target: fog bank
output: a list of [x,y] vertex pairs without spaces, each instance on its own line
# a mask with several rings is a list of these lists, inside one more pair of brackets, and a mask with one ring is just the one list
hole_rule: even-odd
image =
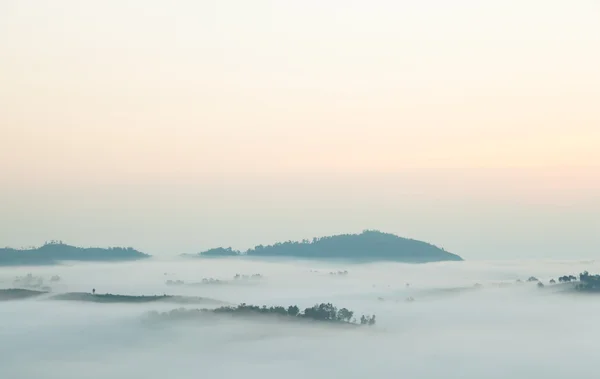
[[[140,295],[164,294],[206,297],[236,304],[241,303],[308,307],[321,302],[330,302],[339,307],[346,307],[358,314],[377,314],[377,324],[373,327],[348,330],[325,325],[225,318],[218,320],[152,325],[143,322],[143,315],[150,310],[167,311],[180,306],[172,304],[102,304],[34,299],[0,302],[0,366],[6,378],[196,378],[200,377],[291,378],[321,377],[372,378],[404,377],[415,378],[562,378],[566,375],[591,375],[596,352],[593,344],[600,335],[593,316],[600,307],[594,296],[565,295],[539,289],[533,284],[515,285],[517,279],[525,280],[532,275],[546,283],[552,278],[581,271],[600,272],[600,265],[594,262],[550,261],[461,262],[415,265],[389,263],[367,264],[348,264],[286,260],[207,259],[203,260],[159,260],[114,264],[65,264],[60,266],[0,268],[0,288],[11,288],[15,277],[29,273],[47,280],[56,274],[61,281],[49,283],[53,292],[89,292]],[[258,280],[234,280],[236,274],[246,275],[261,274]],[[203,278],[221,279],[221,284],[200,284]],[[184,285],[166,286],[166,280],[181,280]],[[347,271],[348,275],[333,275],[339,271]]]

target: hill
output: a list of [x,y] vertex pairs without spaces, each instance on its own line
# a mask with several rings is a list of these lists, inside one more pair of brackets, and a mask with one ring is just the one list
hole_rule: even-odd
[[[230,247],[228,248],[218,247],[220,248],[216,248],[210,249],[201,253],[203,258],[204,257],[235,257],[240,255],[241,254],[238,250],[234,250]],[[184,256],[190,256],[194,257],[198,255],[196,254],[181,254]]]
[[49,292],[43,291],[38,291],[25,289],[15,288],[9,289],[0,289],[0,301],[17,300],[21,300],[46,294]]
[[142,253],[130,247],[126,248],[115,247],[107,248],[83,248],[71,246],[60,242],[50,242],[38,248],[24,249],[0,248],[0,266],[21,265],[42,265],[55,264],[59,261],[121,261],[142,259],[150,257],[149,255]]
[[43,298],[47,300],[87,302],[110,304],[118,303],[127,304],[146,303],[157,302],[172,303],[182,305],[196,305],[200,304],[207,305],[222,305],[228,303],[209,298],[187,296],[169,295],[141,295],[137,296],[131,295],[107,294],[99,294],[79,292],[72,292],[56,294],[46,291],[42,291],[13,288],[8,289],[0,289],[0,301],[19,300],[23,300],[36,297],[40,297],[43,295],[50,295]]
[[164,295],[142,295],[138,296],[113,294],[97,294],[78,292],[72,292],[55,295],[51,297],[50,300],[73,301],[103,303],[127,303],[131,304],[140,303],[161,302],[181,304],[212,304],[216,305],[223,304],[224,302],[208,298],[184,296]]
[[238,256],[261,257],[289,257],[311,259],[339,259],[363,261],[393,261],[411,263],[420,263],[444,261],[462,261],[461,257],[426,242],[404,238],[391,234],[378,231],[368,230],[358,234],[348,234],[317,238],[296,242],[290,241],[266,246],[260,245],[243,253],[229,248],[216,248],[194,255],[194,257],[225,257]]

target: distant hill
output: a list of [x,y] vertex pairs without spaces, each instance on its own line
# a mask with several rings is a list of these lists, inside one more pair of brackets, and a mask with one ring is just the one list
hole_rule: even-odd
[[[225,248],[219,247],[220,248],[216,248],[210,249],[201,253],[202,257],[233,257],[238,256],[242,253],[240,251],[234,250],[230,247],[229,248]],[[195,257],[199,255],[197,254],[181,254],[184,256],[188,256]]]
[[143,295],[139,296],[110,294],[98,294],[78,292],[61,293],[52,295],[50,291],[41,291],[13,288],[7,289],[0,289],[0,301],[22,300],[49,295],[42,298],[48,300],[88,302],[111,304],[116,303],[129,303],[127,304],[158,302],[172,303],[184,305],[193,305],[204,304],[221,305],[228,304],[225,302],[208,298],[185,296],[161,295]]
[[89,302],[100,303],[140,303],[161,302],[181,304],[209,304],[220,305],[225,303],[218,300],[208,298],[184,296],[162,295],[143,295],[139,296],[112,294],[97,294],[72,292],[55,295],[49,298],[52,300]]
[[107,248],[83,248],[67,245],[60,242],[52,242],[44,245],[38,248],[26,249],[0,248],[0,266],[21,265],[42,265],[55,264],[59,261],[64,261],[68,260],[77,261],[121,261],[142,259],[150,257],[149,255],[142,253],[130,247],[126,248],[115,247]]
[[236,251],[229,248],[215,248],[192,256],[197,257],[231,257],[238,256],[261,257],[289,257],[311,259],[340,259],[366,261],[392,261],[412,263],[420,263],[444,261],[462,261],[461,257],[428,243],[416,240],[403,238],[392,234],[367,229],[360,234],[348,234],[317,238],[296,242],[289,241],[266,246],[260,245],[245,252]]
[[0,301],[21,300],[46,294],[49,292],[43,291],[37,291],[24,289],[14,288],[9,289],[0,289]]

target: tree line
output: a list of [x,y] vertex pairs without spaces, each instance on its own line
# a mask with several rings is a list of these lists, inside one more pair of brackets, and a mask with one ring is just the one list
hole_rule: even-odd
[[354,316],[354,312],[345,308],[339,309],[330,303],[325,303],[317,304],[302,311],[297,305],[291,305],[287,307],[279,306],[274,306],[268,307],[265,305],[259,306],[243,303],[237,306],[225,306],[213,309],[199,309],[191,310],[183,308],[160,314],[158,312],[154,312],[150,315],[171,318],[187,318],[199,313],[205,313],[241,315],[275,315],[292,318],[307,319],[318,321],[344,323],[359,325],[376,325],[376,315],[369,316],[363,315],[357,320]]
[[[593,292],[600,291],[600,275],[596,274],[591,276],[588,271],[584,271],[577,276],[571,275],[564,275],[558,278],[558,282],[562,283],[566,283],[577,282],[574,288],[578,291],[587,292]],[[538,281],[538,287],[543,287],[544,286],[536,277],[532,277],[527,281]],[[549,281],[550,284],[554,284],[557,282],[554,278]]]

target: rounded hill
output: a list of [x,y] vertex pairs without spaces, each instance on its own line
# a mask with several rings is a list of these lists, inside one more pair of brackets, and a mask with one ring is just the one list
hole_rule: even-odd
[[237,251],[230,248],[216,248],[194,255],[198,257],[231,257],[238,256],[261,257],[290,257],[310,259],[338,259],[368,261],[393,261],[411,263],[421,263],[445,261],[463,261],[461,257],[436,246],[422,241],[400,237],[393,234],[372,230],[366,230],[359,234],[346,234],[316,238],[310,240],[282,242],[267,246],[259,245],[244,252]]

